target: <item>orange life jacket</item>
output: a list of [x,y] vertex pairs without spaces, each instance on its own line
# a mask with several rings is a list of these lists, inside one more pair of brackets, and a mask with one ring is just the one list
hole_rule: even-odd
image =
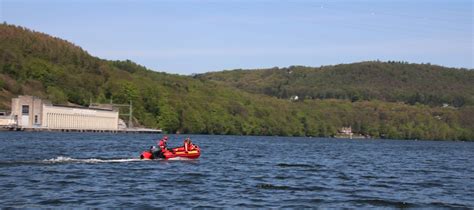
[[194,144],[190,143],[189,144],[189,148],[188,146],[189,150],[194,150],[196,148]]
[[163,139],[162,138],[159,142],[159,146],[162,150],[163,149],[167,147],[167,144],[165,140]]

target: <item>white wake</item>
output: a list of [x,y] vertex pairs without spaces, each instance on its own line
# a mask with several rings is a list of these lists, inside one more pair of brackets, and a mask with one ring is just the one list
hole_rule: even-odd
[[52,163],[115,163],[128,162],[139,161],[141,160],[137,158],[119,159],[99,159],[95,158],[87,159],[77,159],[69,157],[62,156],[58,156],[58,157],[50,159],[43,160],[43,162]]

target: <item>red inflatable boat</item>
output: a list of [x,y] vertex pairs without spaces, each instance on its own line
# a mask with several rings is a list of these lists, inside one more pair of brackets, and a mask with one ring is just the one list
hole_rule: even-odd
[[167,159],[180,158],[195,159],[199,158],[200,154],[200,149],[197,145],[193,145],[196,147],[192,150],[185,151],[185,150],[184,146],[170,149],[164,149],[162,150],[158,149],[154,151],[149,150],[145,151],[140,155],[140,159]]

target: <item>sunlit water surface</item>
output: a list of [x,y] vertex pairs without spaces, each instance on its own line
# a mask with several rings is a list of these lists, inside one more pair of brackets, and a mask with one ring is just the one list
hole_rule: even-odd
[[[220,136],[195,135],[190,138],[203,149],[202,156],[197,160],[161,160],[143,161],[137,159],[141,151],[154,144],[161,135],[66,133],[0,132],[0,207],[132,207],[136,208],[163,207],[362,207],[474,207],[474,143],[456,142],[377,140],[352,140],[309,138]],[[179,146],[185,136],[177,137],[172,135],[169,146]]]

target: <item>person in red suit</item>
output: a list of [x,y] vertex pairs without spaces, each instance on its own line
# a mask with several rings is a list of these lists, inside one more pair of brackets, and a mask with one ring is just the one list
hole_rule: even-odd
[[164,136],[159,142],[158,145],[162,152],[166,151],[167,149],[167,144],[168,136]]

